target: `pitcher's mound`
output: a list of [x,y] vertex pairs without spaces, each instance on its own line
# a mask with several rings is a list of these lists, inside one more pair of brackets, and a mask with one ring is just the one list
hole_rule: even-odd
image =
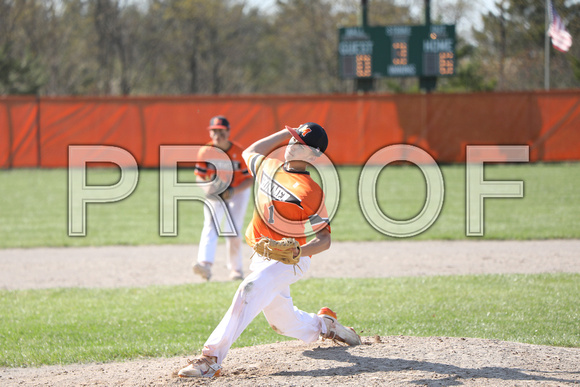
[[135,360],[119,363],[55,366],[35,368],[0,369],[0,385],[31,385],[76,386],[80,385],[125,386],[177,385],[181,386],[198,385],[243,386],[358,386],[408,385],[447,386],[451,385],[472,386],[545,386],[580,384],[580,348],[552,347],[491,340],[466,338],[390,336],[384,337],[363,337],[363,345],[352,347],[340,346],[328,341],[305,344],[299,341],[290,341],[252,347],[232,349],[223,366],[222,375],[214,379],[184,379],[176,377],[176,372],[187,363],[185,357]]

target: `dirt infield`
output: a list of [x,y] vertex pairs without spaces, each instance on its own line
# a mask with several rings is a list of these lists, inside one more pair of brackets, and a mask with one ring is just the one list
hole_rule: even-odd
[[[175,377],[175,371],[186,363],[185,357],[134,360],[118,363],[48,366],[37,368],[0,368],[0,386],[27,386],[48,385],[59,386],[100,385],[104,386],[197,385],[243,386],[294,385],[320,386],[329,384],[366,386],[405,385],[447,386],[452,385],[477,386],[487,385],[502,386],[555,386],[580,384],[580,348],[561,348],[469,338],[379,336],[365,337],[363,346],[347,348],[324,342],[309,344],[293,341],[232,350],[224,363],[223,376],[213,380],[185,380]],[[510,242],[487,241],[334,243],[330,250],[314,258],[307,278],[322,277],[377,277],[499,273],[580,272],[580,240],[551,241]],[[0,251],[0,289],[15,289],[59,287],[112,287],[191,283],[202,281],[191,274],[191,262],[196,253],[196,246],[147,246],[135,247],[9,249]],[[217,261],[213,280],[225,280],[228,274],[222,261]],[[218,253],[224,255],[221,245]]]
[[[368,242],[364,243],[346,242],[334,242],[330,249],[314,257],[310,269],[305,278],[337,277],[353,277],[358,278],[464,274],[580,272],[580,240],[517,241],[428,241]],[[126,287],[156,285],[171,285],[202,282],[201,278],[192,276],[191,264],[197,253],[197,245],[162,245],[158,246],[74,248],[0,249],[0,289],[21,289],[63,287]],[[224,281],[229,278],[223,258],[218,258],[214,268],[212,281]],[[225,257],[224,245],[218,245],[217,257]],[[250,257],[252,250],[244,244],[244,257]],[[245,259],[246,272],[251,260]]]

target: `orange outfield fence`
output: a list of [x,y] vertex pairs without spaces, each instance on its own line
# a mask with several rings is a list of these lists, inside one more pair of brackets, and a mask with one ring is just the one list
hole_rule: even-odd
[[464,163],[466,145],[530,145],[530,161],[559,161],[580,160],[580,90],[503,93],[394,95],[390,94],[290,96],[209,96],[165,97],[108,97],[98,98],[76,97],[39,98],[33,97],[0,97],[0,168],[41,167],[68,167],[68,145],[106,145],[119,147],[129,151],[141,167],[158,167],[160,145],[200,145],[209,140],[206,128],[211,117],[220,114],[227,116],[232,126],[231,138],[243,147],[287,125],[295,126],[312,120],[326,127],[330,140],[327,155],[336,165],[362,165],[378,150],[392,144],[409,144],[418,146],[430,154],[438,163]]

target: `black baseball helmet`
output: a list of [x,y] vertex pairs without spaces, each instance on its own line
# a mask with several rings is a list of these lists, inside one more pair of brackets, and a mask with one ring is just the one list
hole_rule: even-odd
[[286,128],[298,142],[309,146],[317,150],[321,154],[325,152],[327,148],[328,144],[328,138],[325,129],[321,126],[313,122],[308,122],[301,125],[297,128],[292,128],[286,125]]

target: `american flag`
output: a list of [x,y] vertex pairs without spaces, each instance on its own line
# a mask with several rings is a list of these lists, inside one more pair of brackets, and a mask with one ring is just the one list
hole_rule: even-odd
[[570,34],[566,29],[560,17],[556,11],[552,2],[553,1],[549,1],[550,5],[550,15],[551,23],[549,27],[548,33],[551,38],[554,48],[562,52],[567,52],[570,48],[572,44],[572,38]]

